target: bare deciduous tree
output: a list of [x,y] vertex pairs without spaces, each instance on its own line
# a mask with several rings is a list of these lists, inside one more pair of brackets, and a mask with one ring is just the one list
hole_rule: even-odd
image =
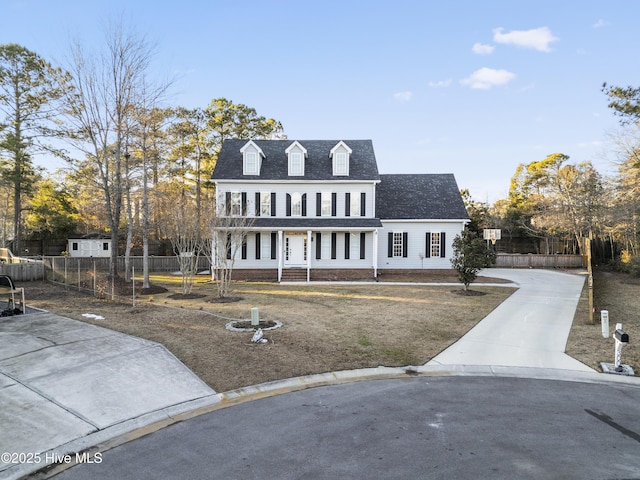
[[211,214],[205,219],[207,233],[203,237],[200,250],[206,256],[211,266],[211,273],[217,287],[217,293],[219,297],[225,297],[230,293],[232,276],[235,261],[244,249],[246,252],[246,239],[253,226],[255,218],[245,216],[226,216],[219,208],[217,214]]
[[121,25],[111,26],[106,35],[106,48],[98,52],[88,52],[78,41],[73,47],[69,70],[73,78],[74,93],[67,96],[67,109],[70,127],[69,136],[74,146],[84,155],[83,159],[73,162],[77,169],[82,168],[83,164],[89,163],[97,177],[96,182],[104,197],[105,212],[111,235],[111,253],[109,273],[112,277],[117,276],[118,243],[127,173],[124,158],[127,147],[127,138],[131,131],[135,106],[139,104],[146,72],[152,59],[153,49],[144,38],[130,31],[125,31]]

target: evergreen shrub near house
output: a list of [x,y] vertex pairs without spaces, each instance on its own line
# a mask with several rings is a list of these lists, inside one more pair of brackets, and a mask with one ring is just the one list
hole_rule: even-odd
[[465,228],[460,235],[456,236],[453,241],[453,254],[451,261],[453,268],[457,271],[460,282],[464,284],[464,289],[468,291],[468,287],[476,278],[478,272],[482,269],[490,266],[495,263],[496,257],[495,253],[475,231]]

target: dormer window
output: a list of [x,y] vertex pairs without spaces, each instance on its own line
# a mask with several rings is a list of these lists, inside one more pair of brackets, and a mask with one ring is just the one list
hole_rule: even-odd
[[251,140],[246,143],[240,151],[243,155],[243,175],[260,175],[261,161],[265,156],[262,150]]
[[290,154],[290,160],[289,175],[303,175],[303,169],[302,154],[298,152],[294,152]]
[[259,173],[258,169],[258,165],[257,156],[256,152],[247,152],[245,155],[245,164],[244,173],[250,175],[256,175]]
[[333,176],[349,176],[349,165],[350,155],[352,152],[351,148],[346,145],[343,141],[341,141],[333,147],[329,155],[332,159],[333,171]]
[[288,156],[288,176],[304,176],[305,166],[305,159],[307,155],[307,151],[298,141],[294,141],[285,151]]
[[340,152],[335,154],[335,162],[334,175],[348,175],[348,167],[347,154],[344,152]]

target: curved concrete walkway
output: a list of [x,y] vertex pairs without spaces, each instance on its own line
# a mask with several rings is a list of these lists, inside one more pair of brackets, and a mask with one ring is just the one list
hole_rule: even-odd
[[594,372],[595,371],[564,353],[574,315],[586,277],[582,274],[564,273],[552,270],[514,269],[493,269],[482,272],[483,275],[511,280],[520,288],[457,342],[427,363],[427,366],[440,365],[483,365],[517,367],[533,367]]

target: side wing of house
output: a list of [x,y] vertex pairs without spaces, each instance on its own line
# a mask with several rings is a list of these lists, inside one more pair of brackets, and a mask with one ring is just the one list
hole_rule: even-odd
[[469,219],[454,176],[450,174],[426,174],[424,175],[381,175],[381,181],[376,190],[376,210],[384,227],[379,231],[380,243],[378,254],[379,270],[404,270],[408,269],[425,270],[451,269],[452,245],[453,239],[462,231]]

